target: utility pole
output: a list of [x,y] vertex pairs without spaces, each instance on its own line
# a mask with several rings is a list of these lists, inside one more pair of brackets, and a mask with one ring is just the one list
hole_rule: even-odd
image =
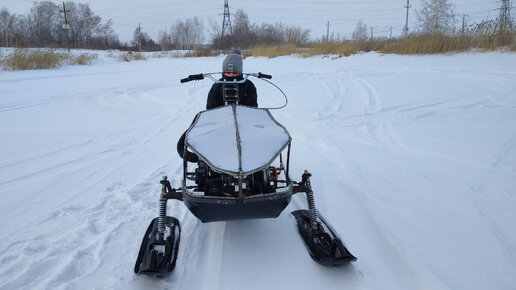
[[59,11],[63,13],[64,13],[65,24],[63,26],[64,31],[65,29],[66,35],[66,39],[68,52],[70,52],[69,32],[70,26],[68,23],[67,18],[67,13],[71,11],[67,10],[66,11],[65,3],[63,0],[63,11]]
[[137,40],[138,50],[141,51],[142,37],[142,29],[140,23],[138,24],[137,33]]
[[388,26],[390,29],[390,34],[389,39],[392,39],[392,34],[393,26]]
[[406,9],[406,23],[404,29],[404,36],[407,37],[408,35],[408,20],[409,10],[412,6],[409,4],[409,0],[407,0],[407,4],[404,6]]
[[226,34],[232,34],[232,27],[230,17],[229,7],[228,0],[225,0],[224,3],[224,12],[223,16],[222,33],[222,39]]
[[461,34],[463,35],[465,34],[466,20],[465,22],[466,14],[463,14],[462,19],[462,23]]
[[327,24],[327,28],[326,41],[329,42],[329,31],[330,23],[328,20]]
[[373,36],[373,28],[371,25],[370,29],[371,33],[371,39],[372,41],[374,37]]
[[[5,29],[6,33],[5,34],[5,46],[8,47],[8,41],[7,41],[8,39],[7,34],[8,36],[7,29]],[[2,27],[2,23],[0,20],[0,31],[3,31]],[[0,40],[0,41],[4,41],[2,40]]]

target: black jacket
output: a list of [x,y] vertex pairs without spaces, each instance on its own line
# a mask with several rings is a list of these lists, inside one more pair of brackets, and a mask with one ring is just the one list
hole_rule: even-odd
[[[258,107],[256,87],[254,85],[250,80],[247,80],[243,83],[238,85],[239,100],[239,104],[254,107]],[[214,83],[208,94],[206,109],[210,109],[224,105],[223,96],[223,85],[219,83]],[[240,76],[237,80],[242,78]]]

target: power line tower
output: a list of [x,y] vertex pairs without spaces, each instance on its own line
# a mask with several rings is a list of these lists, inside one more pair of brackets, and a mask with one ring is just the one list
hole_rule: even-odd
[[497,25],[498,27],[498,31],[501,32],[512,29],[512,22],[510,13],[511,7],[510,1],[508,0],[500,0],[501,4],[500,11],[500,13]]
[[224,3],[224,12],[223,16],[222,33],[222,37],[227,34],[231,34],[232,32],[232,27],[230,17],[229,7],[228,0],[225,0]]
[[406,23],[404,29],[404,37],[407,37],[408,35],[408,22],[409,10],[412,6],[409,4],[409,0],[407,0],[407,4],[403,7],[406,8]]

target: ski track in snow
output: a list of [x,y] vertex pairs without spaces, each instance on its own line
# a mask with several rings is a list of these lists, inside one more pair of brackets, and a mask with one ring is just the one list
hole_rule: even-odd
[[[143,234],[149,223],[158,214],[159,180],[167,174],[174,188],[180,185],[182,166],[175,149],[177,139],[189,125],[196,112],[204,108],[209,82],[179,85],[177,79],[199,71],[199,64],[209,72],[219,65],[221,58],[157,60],[129,64],[107,63],[84,68],[66,68],[61,71],[18,72],[0,81],[8,97],[0,98],[0,138],[8,138],[0,162],[0,192],[3,223],[0,239],[0,289],[226,289],[443,289],[510,289],[516,281],[511,273],[516,271],[516,234],[514,230],[516,139],[514,132],[516,104],[511,94],[516,88],[512,81],[516,71],[503,63],[514,61],[514,55],[490,54],[409,58],[369,54],[336,60],[287,57],[268,60],[257,58],[246,58],[246,69],[272,73],[275,81],[290,97],[287,109],[271,111],[292,135],[291,177],[298,181],[304,169],[310,169],[318,211],[331,223],[358,261],[345,267],[325,268],[312,261],[299,237],[290,211],[307,207],[304,193],[294,196],[292,202],[278,219],[225,222],[202,224],[178,201],[168,201],[168,213],[181,220],[182,234],[176,269],[168,277],[160,278],[133,275],[133,267]],[[478,68],[474,61],[477,57],[482,62],[492,58],[499,65],[492,69]],[[277,96],[259,95],[259,103],[264,106],[277,105]],[[63,78],[78,86],[69,85],[70,92],[57,89]],[[270,92],[257,79],[258,92]],[[299,72],[299,62],[311,70]],[[435,65],[434,59],[452,64]],[[18,97],[17,87],[26,84]]]

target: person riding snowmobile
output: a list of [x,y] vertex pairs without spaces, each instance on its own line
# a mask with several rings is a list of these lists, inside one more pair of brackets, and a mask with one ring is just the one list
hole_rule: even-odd
[[[229,55],[224,60],[222,66],[223,75],[220,80],[234,81],[235,80],[239,81],[243,79],[242,75],[243,69],[243,61],[241,53],[239,49],[233,49]],[[256,87],[254,85],[251,80],[247,80],[243,83],[238,85],[238,94],[239,104],[258,108]],[[218,83],[214,83],[208,94],[206,109],[210,109],[225,105],[224,104],[223,93],[223,84]]]
[[[220,80],[234,81],[235,80],[242,80],[243,64],[243,58],[239,49],[234,49],[227,55],[222,64],[222,77]],[[252,107],[258,107],[256,87],[254,85],[251,80],[247,80],[241,84],[237,84],[238,88],[238,96],[239,104]],[[224,106],[224,91],[223,84],[218,83],[214,83],[208,94],[207,100],[206,109],[212,109],[217,107]],[[181,158],[186,158],[190,162],[197,162],[199,157],[195,154],[187,151],[185,157],[184,147],[186,134],[186,130],[177,142],[177,151]]]

